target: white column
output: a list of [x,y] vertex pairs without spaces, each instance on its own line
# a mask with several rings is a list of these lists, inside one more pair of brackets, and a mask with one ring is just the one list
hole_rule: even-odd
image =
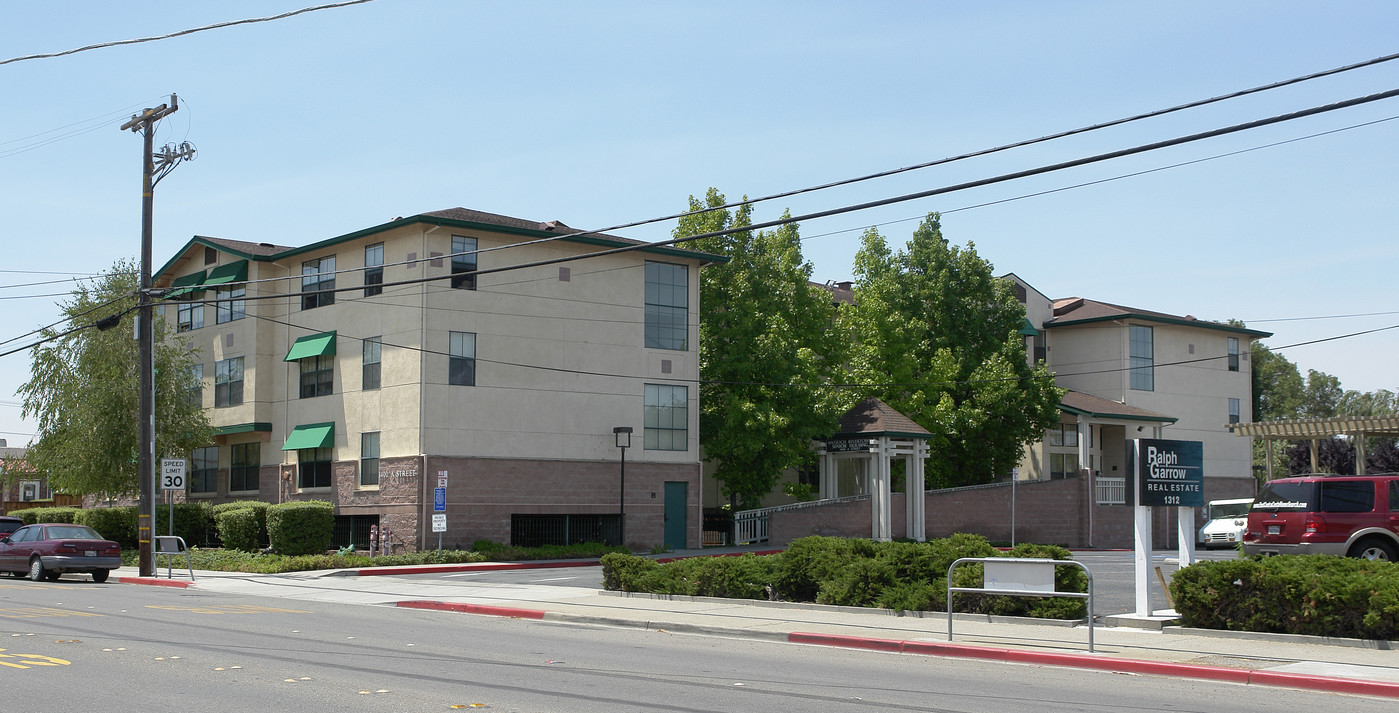
[[1195,507],[1182,506],[1177,508],[1178,551],[1179,567],[1187,567],[1195,562]]
[[922,543],[926,539],[926,501],[924,493],[926,482],[924,461],[927,454],[926,444],[919,440],[914,440],[911,455],[907,461],[906,498],[910,504],[906,525],[906,537]]
[[1150,604],[1150,575],[1152,544],[1151,521],[1152,507],[1134,506],[1134,579],[1136,610],[1136,615],[1140,617],[1150,617],[1152,612]]

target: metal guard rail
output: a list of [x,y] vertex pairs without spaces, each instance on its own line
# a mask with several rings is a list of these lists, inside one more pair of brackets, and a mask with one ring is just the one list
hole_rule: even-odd
[[[952,596],[954,592],[977,593],[1010,596],[1087,598],[1088,640],[1088,649],[1090,653],[1094,652],[1094,629],[1093,578],[1090,570],[1082,563],[1072,560],[993,557],[989,558],[959,558],[949,566],[947,577],[947,596],[948,642],[953,641],[953,600]],[[1050,577],[1051,587],[1049,591],[1040,590],[952,587],[953,572],[958,565],[965,563],[989,563],[1033,566],[1050,566]],[[1054,574],[1053,566],[1075,566],[1084,571],[1088,580],[1088,589],[1087,593],[1073,592],[1061,592],[1053,590]],[[983,573],[983,585],[985,585],[985,577]]]

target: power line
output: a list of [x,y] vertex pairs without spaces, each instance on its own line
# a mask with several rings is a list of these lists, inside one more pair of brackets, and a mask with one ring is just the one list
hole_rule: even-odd
[[272,21],[319,10],[336,8],[366,3],[373,0],[346,0],[341,2],[309,7],[272,16],[223,22],[179,31],[162,35],[94,44],[59,52],[23,56],[0,60],[0,65],[29,60],[55,58],[92,50],[124,45],[136,44],[173,38],[204,31],[240,25]]

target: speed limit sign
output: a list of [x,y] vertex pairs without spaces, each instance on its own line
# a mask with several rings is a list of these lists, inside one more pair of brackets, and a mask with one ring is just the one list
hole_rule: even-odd
[[184,459],[168,459],[161,459],[160,487],[161,491],[170,490],[185,490],[186,463]]

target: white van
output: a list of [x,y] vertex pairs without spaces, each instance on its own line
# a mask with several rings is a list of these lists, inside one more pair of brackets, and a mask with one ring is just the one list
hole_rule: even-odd
[[1253,498],[1231,499],[1209,501],[1205,509],[1206,521],[1197,531],[1197,547],[1203,549],[1232,547],[1242,542],[1247,526],[1247,519]]

